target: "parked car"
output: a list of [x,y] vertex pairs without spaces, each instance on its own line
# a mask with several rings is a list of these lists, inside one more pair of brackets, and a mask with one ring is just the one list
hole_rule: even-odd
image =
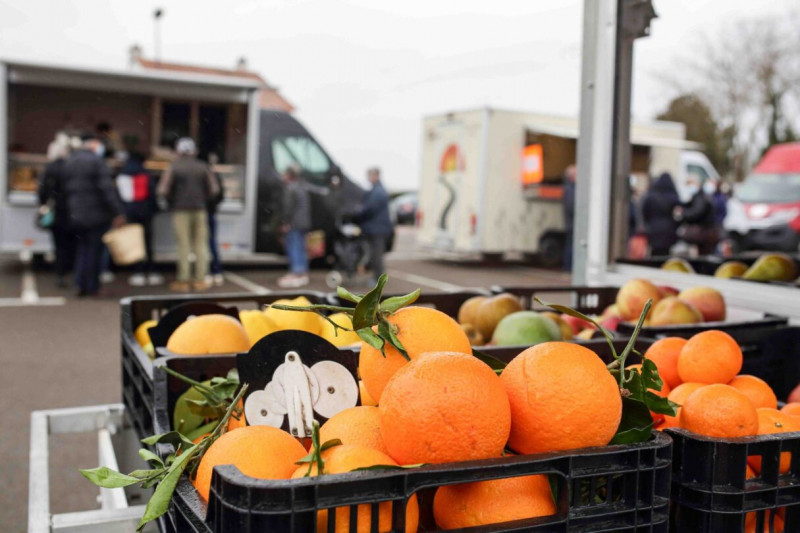
[[390,208],[391,215],[395,224],[404,225],[414,225],[415,223],[418,199],[418,192],[408,192],[398,196],[391,201]]
[[774,146],[770,148],[736,192],[728,204],[728,213],[724,225],[735,251],[758,250],[776,250],[792,252],[798,251],[800,244],[800,143],[787,143]]

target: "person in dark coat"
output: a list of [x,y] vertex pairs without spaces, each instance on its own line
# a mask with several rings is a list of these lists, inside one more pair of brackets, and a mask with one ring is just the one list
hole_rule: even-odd
[[563,260],[563,266],[565,270],[571,271],[572,267],[573,253],[574,224],[574,219],[576,195],[576,183],[577,171],[575,165],[570,165],[565,169],[564,174],[563,197],[562,196],[565,236],[565,240]]
[[380,169],[375,167],[367,170],[367,177],[372,186],[363,199],[362,204],[354,219],[359,225],[366,238],[369,248],[369,259],[367,267],[371,270],[376,282],[385,270],[383,257],[386,251],[388,242],[393,232],[393,225],[389,209],[389,196],[380,180]]
[[289,262],[289,272],[277,281],[280,288],[299,288],[309,284],[308,272],[309,268],[306,246],[306,236],[311,227],[311,206],[309,193],[302,180],[300,168],[292,164],[284,171],[282,178],[285,185],[284,190],[282,212],[282,231],[285,236],[285,247]]
[[49,228],[52,235],[55,259],[55,267],[58,287],[63,288],[67,287],[66,275],[73,269],[75,254],[75,236],[69,225],[64,188],[64,165],[69,154],[70,140],[66,134],[59,133],[48,148],[48,158],[49,162],[44,171],[43,176],[38,188],[38,195],[40,210],[50,210],[53,214],[52,224]]
[[146,170],[143,165],[144,161],[143,155],[132,151],[123,165],[116,179],[116,183],[119,194],[124,206],[125,214],[128,222],[142,224],[144,232],[146,256],[144,260],[134,266],[135,273],[128,278],[128,283],[133,286],[160,285],[164,283],[164,278],[154,270],[152,242],[153,238],[152,221],[156,211],[155,194],[155,180]]
[[671,247],[678,241],[677,232],[679,224],[674,217],[674,211],[680,204],[680,199],[671,175],[665,171],[656,180],[644,196],[642,202],[642,215],[646,233],[652,256],[659,256],[668,255]]
[[76,282],[79,297],[95,295],[99,292],[99,278],[103,246],[102,237],[110,225],[115,228],[125,224],[124,211],[108,167],[100,156],[104,147],[98,138],[92,134],[82,136],[82,146],[71,155],[64,165],[66,204],[70,228],[75,232],[77,245],[75,266]]
[[693,177],[688,183],[691,193],[691,199],[677,210],[676,218],[681,224],[679,233],[683,241],[697,246],[699,254],[704,255],[713,254],[719,239],[719,231],[715,217],[714,208],[710,199],[703,189],[702,183],[698,183]]

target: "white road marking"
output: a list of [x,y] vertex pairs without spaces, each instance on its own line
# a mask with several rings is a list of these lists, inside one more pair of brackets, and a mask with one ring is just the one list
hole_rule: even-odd
[[28,254],[21,254],[21,259],[24,265],[24,269],[21,278],[21,293],[20,298],[0,298],[0,307],[50,306],[59,306],[66,304],[66,299],[62,297],[40,297],[37,288],[36,279],[31,266],[32,255]]
[[232,283],[244,289],[254,293],[262,295],[271,293],[271,290],[248,279],[232,272],[228,271],[223,272],[225,278]]
[[420,275],[407,273],[393,269],[388,271],[390,278],[398,278],[413,283],[423,285],[443,291],[457,291],[467,289],[465,287],[444,282],[435,279]]
[[39,297],[34,302],[26,301],[21,298],[0,298],[0,307],[20,307],[43,306],[60,306],[66,304],[66,299],[62,297]]

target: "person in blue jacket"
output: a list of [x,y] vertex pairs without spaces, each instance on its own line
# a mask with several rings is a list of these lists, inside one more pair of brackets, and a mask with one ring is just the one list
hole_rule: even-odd
[[367,177],[372,186],[363,199],[360,209],[354,218],[361,228],[369,247],[369,261],[367,266],[371,271],[376,281],[385,271],[383,256],[386,252],[387,246],[393,232],[393,226],[389,209],[389,196],[380,180],[380,168],[374,167],[367,170]]

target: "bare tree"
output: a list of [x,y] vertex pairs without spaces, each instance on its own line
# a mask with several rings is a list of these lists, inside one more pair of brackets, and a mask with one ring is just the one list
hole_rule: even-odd
[[785,16],[743,20],[729,26],[713,39],[707,36],[694,45],[692,53],[680,59],[680,67],[674,70],[680,74],[666,79],[667,85],[677,90],[677,94],[695,94],[708,104],[718,127],[732,136],[727,165],[736,179],[740,179],[765,149],[773,144],[794,140],[799,123],[800,77],[800,12],[793,12]]

